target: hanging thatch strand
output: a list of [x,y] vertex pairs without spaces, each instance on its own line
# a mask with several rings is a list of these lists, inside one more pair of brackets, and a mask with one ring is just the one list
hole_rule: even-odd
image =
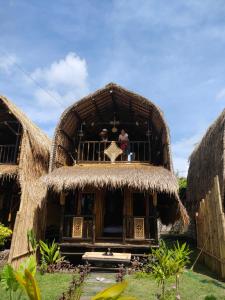
[[0,165],[0,181],[8,180],[14,178],[16,178],[18,173],[18,167],[17,165],[3,164],[5,165]]
[[28,253],[27,242],[27,230],[33,228],[34,228],[40,232],[42,228],[37,228],[37,219],[35,217],[45,196],[46,189],[37,182],[38,178],[47,172],[49,159],[50,147],[50,139],[18,108],[10,101],[6,97],[0,96],[0,104],[4,106],[15,118],[20,124],[22,128],[22,133],[20,143],[20,148],[17,166],[5,166],[5,171],[8,167],[8,177],[14,168],[13,174],[17,174],[17,181],[21,191],[20,207],[16,217],[13,234],[9,258],[9,261],[15,264]]

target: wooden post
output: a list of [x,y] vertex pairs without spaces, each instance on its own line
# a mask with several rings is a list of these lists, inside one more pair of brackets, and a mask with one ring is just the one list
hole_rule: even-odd
[[60,226],[59,239],[61,242],[63,235],[63,229],[64,219],[65,203],[65,194],[62,192],[61,191],[60,198],[61,211],[60,214]]
[[127,215],[123,216],[123,244],[127,243],[126,242],[126,216]]
[[153,199],[154,215],[154,225],[155,229],[154,227],[155,231],[154,229],[155,233],[156,241],[157,243],[159,238],[158,235],[158,229],[157,214],[157,209],[156,211],[157,203],[157,194],[155,191],[153,194]]
[[146,228],[146,237],[144,238],[150,239],[150,229],[149,214],[149,210],[150,204],[149,206],[150,197],[149,193],[148,193],[145,198],[146,204],[146,226],[145,224]]
[[97,215],[93,214],[93,233],[92,240],[92,244],[95,244],[96,236],[96,216]]

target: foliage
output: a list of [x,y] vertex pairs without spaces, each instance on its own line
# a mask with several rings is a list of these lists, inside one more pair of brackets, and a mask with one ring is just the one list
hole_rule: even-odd
[[30,300],[41,300],[41,297],[39,288],[37,282],[34,277],[32,273],[26,268],[25,267],[24,274],[21,275],[19,272],[16,272],[15,276],[17,281],[20,285],[26,292]]
[[8,238],[12,235],[12,230],[11,230],[7,227],[0,223],[0,246],[3,246]]
[[64,257],[61,257],[60,253],[60,249],[57,243],[56,244],[54,240],[51,245],[49,245],[46,243],[40,240],[39,242],[41,255],[41,267],[43,271],[47,270],[48,266],[62,262],[64,259]]
[[128,284],[126,281],[123,281],[123,282],[116,284],[100,292],[91,299],[94,300],[129,300],[133,300],[137,299],[135,297],[127,296],[121,296],[121,295],[124,291],[126,288]]
[[1,284],[4,290],[12,292],[16,292],[18,289],[19,285],[17,281],[15,276],[15,272],[12,266],[8,264],[6,265],[5,265],[2,271],[1,276]]
[[159,285],[161,285],[162,291],[162,299],[165,299],[165,294],[166,282],[170,277],[174,275],[174,261],[172,255],[172,251],[168,248],[166,246],[165,242],[161,240],[160,247],[157,249],[153,249],[152,252],[156,259],[152,266],[152,273],[158,284]]
[[19,294],[17,293],[17,299],[20,299],[21,295],[22,292],[27,294],[28,298],[31,300],[41,300],[40,292],[38,286],[37,282],[34,276],[35,276],[36,272],[36,266],[37,266],[35,257],[34,256],[30,256],[29,258],[22,263],[20,265],[18,269],[14,270],[12,266],[8,265],[6,265],[3,269],[1,277],[1,282],[3,289],[4,289],[10,293],[10,299],[12,299],[12,294],[17,292],[19,292]]
[[180,276],[184,271],[185,266],[190,262],[190,256],[191,252],[189,249],[189,248],[186,243],[184,243],[180,246],[179,242],[177,241],[174,247],[172,252],[174,263],[174,273],[176,277],[176,288],[178,291],[179,285],[179,278]]
[[33,229],[31,229],[27,231],[27,233],[28,247],[30,252],[30,245],[34,254],[35,253],[36,254],[39,244],[36,239]]
[[179,195],[182,200],[184,200],[186,197],[187,181],[187,179],[183,177],[182,177],[178,179],[179,187]]
[[178,291],[179,285],[179,279],[180,275],[184,272],[185,265],[189,262],[190,258],[190,254],[191,252],[188,247],[185,243],[180,246],[178,240],[174,247],[170,249],[166,245],[164,241],[161,241],[159,249],[152,249],[152,253],[156,260],[152,265],[152,273],[154,277],[162,289],[161,298],[165,300],[166,290],[166,283],[170,278],[175,276],[176,280],[176,291]]

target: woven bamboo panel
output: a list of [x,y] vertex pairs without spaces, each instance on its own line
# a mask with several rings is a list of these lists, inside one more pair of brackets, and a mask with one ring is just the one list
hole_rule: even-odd
[[197,244],[198,248],[202,251],[201,258],[204,263],[213,271],[217,273],[221,278],[225,279],[225,215],[223,211],[222,202],[220,191],[219,181],[218,176],[214,178],[214,182],[212,188],[205,197],[200,203],[199,211],[196,215]]
[[77,238],[82,238],[83,232],[83,217],[74,217],[73,220],[73,226],[72,233],[72,237]]
[[145,233],[144,218],[134,218],[134,239],[145,239]]

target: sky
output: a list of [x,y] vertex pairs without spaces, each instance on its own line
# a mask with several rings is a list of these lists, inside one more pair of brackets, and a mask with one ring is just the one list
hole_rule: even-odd
[[162,109],[170,130],[174,168],[182,176],[186,176],[188,168],[188,158],[208,127],[224,109],[225,101],[225,0],[128,0],[88,0],[51,0],[47,1],[21,0],[0,0],[0,94],[8,97],[51,137],[52,137],[60,115],[68,105],[112,81],[149,99]]

